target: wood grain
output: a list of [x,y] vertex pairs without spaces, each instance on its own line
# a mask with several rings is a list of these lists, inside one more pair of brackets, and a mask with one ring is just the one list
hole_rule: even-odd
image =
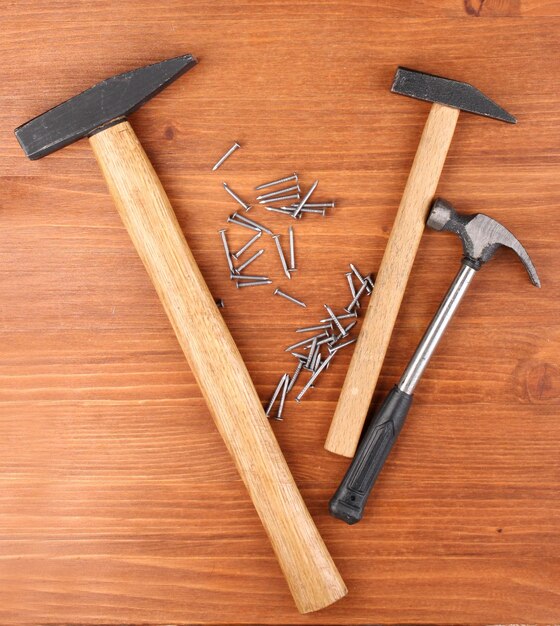
[[[299,612],[306,613],[322,609],[344,596],[347,590],[303,502],[272,431],[246,367],[186,242],[168,198],[129,122],[124,121],[91,136],[89,140],[126,229],[152,281],[225,444],[232,457],[270,540]],[[211,492],[206,498],[209,505],[213,500]]]
[[[558,623],[560,612],[559,317],[558,209],[560,194],[559,3],[554,1],[484,2],[477,18],[462,1],[380,2],[210,2],[206,0],[126,3],[32,0],[2,4],[0,107],[0,481],[0,622],[4,624],[241,623],[281,624],[416,623]],[[532,255],[544,288],[533,290],[521,265],[504,251],[476,279],[416,392],[415,406],[373,493],[368,517],[352,529],[329,517],[326,506],[348,463],[322,447],[351,355],[341,355],[301,405],[288,401],[283,422],[272,425],[306,503],[350,591],[344,599],[316,615],[298,616],[264,531],[218,433],[159,302],[116,211],[87,142],[80,142],[33,164],[25,159],[12,133],[17,125],[109,75],[191,50],[200,60],[199,66],[136,113],[130,120],[164,184],[190,248],[214,296],[226,299],[223,314],[263,401],[292,362],[283,352],[297,326],[315,322],[325,302],[336,308],[348,302],[344,272],[351,261],[363,272],[377,271],[430,106],[389,93],[394,68],[399,64],[470,81],[517,116],[518,125],[510,127],[464,115],[459,121],[438,190],[461,210],[487,212],[513,230]],[[295,225],[299,271],[288,286],[270,247],[258,262],[278,286],[306,298],[308,309],[300,310],[264,291],[237,292],[229,280],[217,232],[235,206],[220,186],[223,179],[249,198],[256,184],[297,169],[306,186],[319,177],[318,198],[337,199],[337,209],[325,220],[303,220]],[[426,232],[420,247],[374,399],[376,403],[398,378],[457,269],[462,251],[453,235]],[[244,145],[216,174],[209,169],[235,139]],[[256,210],[254,217],[285,233],[286,220]],[[242,245],[248,234],[231,228],[232,245]],[[205,496],[211,489],[214,507],[207,507]]]
[[325,450],[351,458],[354,456],[387,350],[417,251],[421,240],[428,214],[454,133],[460,111],[436,103],[431,106],[390,234],[375,282],[375,288],[367,308],[359,336],[325,442]]

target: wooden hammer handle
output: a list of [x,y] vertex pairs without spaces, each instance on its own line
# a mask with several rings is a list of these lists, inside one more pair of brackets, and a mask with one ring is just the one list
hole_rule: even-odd
[[457,122],[459,110],[435,103],[430,110],[381,264],[356,346],[326,440],[325,449],[350,458],[354,455],[388,346],[425,224]]
[[271,542],[298,609],[303,613],[323,608],[346,595],[346,587],[304,503],[279,447],[245,365],[186,242],[164,189],[129,123],[124,121],[91,136],[90,142],[125,226],[152,280],[177,337],[211,411],[216,424],[244,482]]

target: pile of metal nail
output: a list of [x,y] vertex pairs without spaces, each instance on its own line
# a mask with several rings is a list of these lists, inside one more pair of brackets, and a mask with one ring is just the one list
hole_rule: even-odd
[[[291,280],[291,274],[296,270],[295,245],[295,235],[294,228],[291,224],[288,229],[289,253],[289,264],[286,258],[280,239],[282,234],[276,234],[266,226],[236,211],[227,217],[227,223],[247,229],[254,232],[250,239],[236,252],[232,252],[229,246],[225,228],[219,230],[227,261],[231,280],[235,281],[237,288],[251,287],[268,285],[273,282],[268,276],[258,275],[251,273],[243,273],[251,264],[265,252],[265,248],[260,248],[245,260],[237,264],[240,259],[260,238],[263,233],[268,234],[274,240],[283,272],[287,279]],[[266,210],[275,211],[289,215],[295,219],[301,219],[305,213],[319,213],[326,216],[326,207],[334,208],[335,204],[333,201],[311,204],[308,201],[320,182],[316,180],[302,198],[297,172],[292,175],[264,183],[256,187],[256,191],[288,183],[290,185],[257,197],[258,202],[272,204],[278,202],[283,202],[289,199],[295,199],[299,201],[289,206],[263,206]],[[247,212],[253,207],[244,200],[223,181],[224,190]],[[273,293],[303,307],[307,306],[300,300],[279,289],[275,289]],[[236,143],[212,169],[217,169],[225,157],[240,145]],[[292,190],[297,193],[289,194]]]
[[[320,374],[329,367],[332,360],[339,350],[354,343],[356,339],[350,338],[349,333],[356,324],[361,297],[365,294],[369,295],[373,287],[373,281],[370,275],[363,277],[354,265],[350,264],[351,271],[346,274],[351,300],[342,314],[335,314],[328,305],[324,305],[329,316],[315,326],[297,329],[297,333],[319,332],[286,348],[297,360],[296,368],[292,375],[286,373],[282,376],[266,409],[266,415],[281,421],[286,398],[303,371],[310,371],[310,377],[297,396],[295,401],[300,402],[309,388],[313,387]],[[289,264],[280,241],[281,234],[276,234],[266,226],[235,211],[227,219],[227,223],[253,231],[249,240],[235,252],[230,250],[225,228],[219,230],[229,270],[229,275],[239,288],[269,285],[273,282],[269,277],[252,273],[242,273],[265,252],[265,248],[261,248],[244,260],[239,259],[266,233],[274,240],[283,273],[288,280],[296,269],[294,229],[291,224],[288,229],[289,251]],[[316,180],[302,196],[298,174],[294,174],[258,185],[254,190],[259,191],[287,184],[277,190],[258,195],[255,199],[265,210],[284,214],[299,220],[306,214],[317,214],[326,215],[326,209],[335,207],[334,201],[309,203],[311,197],[320,182]],[[224,190],[247,212],[253,207],[231,189],[227,183],[223,182]],[[305,309],[306,304],[301,300],[277,288],[273,293]],[[240,145],[236,142],[212,168],[214,172]],[[284,203],[289,200],[296,200],[293,204],[276,206],[276,203]],[[276,414],[271,415],[274,406],[277,406]]]
[[[277,420],[282,420],[285,401],[303,370],[309,371],[310,375],[307,381],[295,398],[297,402],[301,401],[308,390],[314,386],[318,378],[323,371],[329,368],[331,361],[340,350],[356,342],[356,338],[350,337],[350,332],[357,323],[358,313],[360,306],[360,297],[371,294],[374,284],[371,275],[363,277],[354,265],[350,264],[351,271],[346,274],[351,297],[351,302],[343,309],[344,313],[336,315],[329,305],[324,305],[328,317],[321,319],[318,325],[296,329],[297,333],[317,333],[289,346],[285,350],[293,355],[297,361],[293,374],[283,373],[266,408],[266,415]],[[276,405],[276,413],[271,415],[272,411]],[[358,289],[355,285],[355,278],[358,282]]]

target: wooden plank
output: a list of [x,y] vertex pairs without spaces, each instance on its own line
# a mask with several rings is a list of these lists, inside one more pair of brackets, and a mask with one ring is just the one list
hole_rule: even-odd
[[[263,401],[294,362],[282,349],[295,340],[294,328],[316,322],[326,302],[339,309],[349,297],[343,272],[352,261],[365,273],[378,268],[429,105],[388,93],[395,66],[401,64],[470,81],[518,117],[515,128],[462,114],[438,191],[464,211],[487,212],[516,233],[532,255],[544,288],[532,289],[521,265],[505,252],[480,273],[422,381],[410,419],[378,482],[366,520],[351,529],[328,516],[326,505],[348,463],[322,448],[352,350],[341,356],[299,406],[288,400],[284,422],[272,424],[295,478],[349,588],[348,598],[305,620],[316,624],[381,623],[556,623],[559,615],[559,423],[558,229],[560,117],[558,32],[560,5],[557,1],[287,2],[171,2],[100,3],[25,0],[2,7],[0,106],[0,303],[0,624],[61,623],[301,623],[267,540],[142,267],[116,213],[86,141],[31,164],[25,159],[11,131],[21,122],[109,75],[191,50],[201,64],[132,117],[132,123],[162,179],[196,259],[214,295],[226,299],[223,314]],[[236,207],[220,187],[223,179],[249,198],[256,184],[298,169],[306,186],[319,177],[318,197],[338,200],[328,219],[306,219],[295,224],[299,270],[290,283],[283,280],[271,240],[256,267],[309,304],[304,311],[272,296],[272,289],[236,290],[229,279],[217,231]],[[375,397],[378,403],[400,374],[457,268],[461,245],[452,235],[425,233]],[[252,217],[285,234],[289,222],[255,207]],[[234,139],[244,145],[216,174],[209,168]],[[231,245],[240,246],[251,233],[230,226]]]

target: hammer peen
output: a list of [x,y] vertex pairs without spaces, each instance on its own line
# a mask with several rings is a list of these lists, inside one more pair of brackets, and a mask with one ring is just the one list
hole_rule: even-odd
[[525,267],[533,285],[540,288],[540,282],[533,264],[525,249],[512,233],[497,221],[483,214],[465,215],[458,214],[448,202],[438,198],[434,203],[427,222],[427,226],[437,231],[448,231],[459,235],[463,245],[463,259],[459,271],[397,385],[395,385],[375,415],[362,440],[347,472],[330,503],[331,514],[349,524],[355,524],[362,518],[368,498],[376,480],[402,428],[412,402],[413,393],[430,359],[477,271],[492,258],[500,247],[511,248],[518,256]]
[[[346,587],[302,499],[266,417],[247,369],[208,289],[180,228],[165,191],[126,117],[197,63],[193,55],[184,55],[109,78],[17,128],[15,134],[29,159],[38,159],[83,137],[88,138],[124,224],[151,278],[180,344],[210,409],[217,427],[233,459],[271,542],[298,609],[303,613],[321,609],[346,595]],[[210,506],[214,501],[211,495],[200,493]]]
[[388,346],[425,224],[426,219],[454,133],[460,110],[514,124],[516,119],[471,85],[446,78],[399,67],[396,72],[391,91],[433,103],[429,113],[381,263],[374,288],[324,447],[329,451],[349,457],[354,455]]

